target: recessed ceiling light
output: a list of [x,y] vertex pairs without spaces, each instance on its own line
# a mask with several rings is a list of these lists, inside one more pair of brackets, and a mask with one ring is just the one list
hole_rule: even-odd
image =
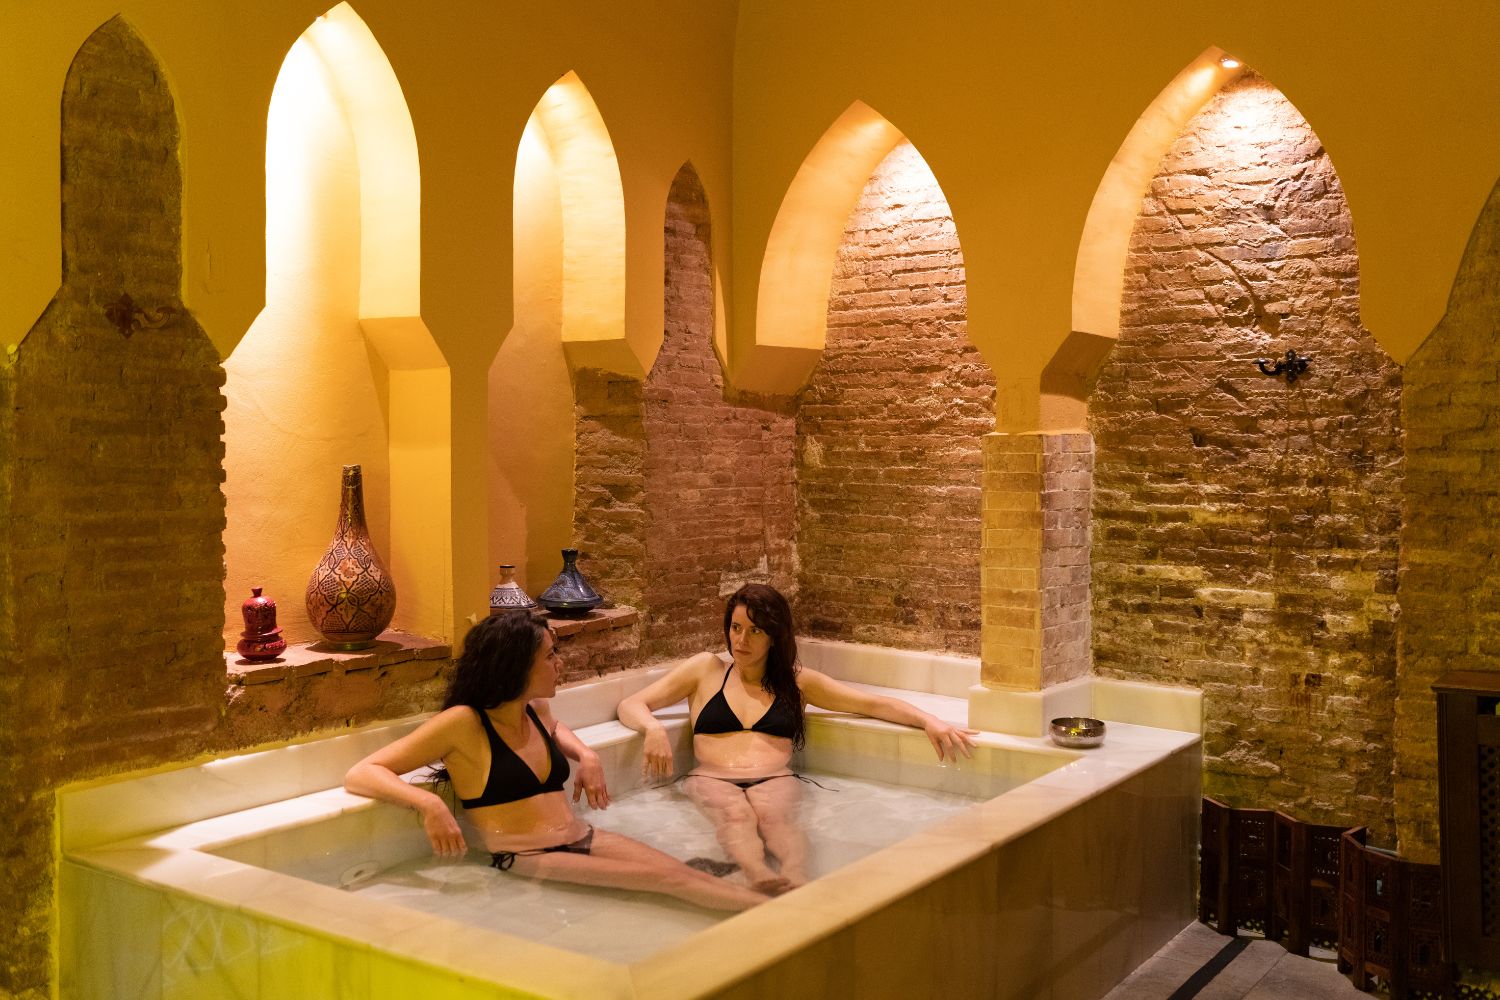
[[1228,55],[1224,55],[1219,60],[1221,67],[1230,70],[1236,69],[1241,66],[1241,62],[1235,57]]

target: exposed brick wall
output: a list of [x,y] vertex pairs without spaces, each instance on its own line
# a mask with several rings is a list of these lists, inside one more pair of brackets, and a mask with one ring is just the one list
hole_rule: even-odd
[[713,348],[714,303],[708,202],[694,170],[686,164],[676,177],[667,202],[665,236],[664,340],[644,388],[646,546],[645,551],[645,660],[684,656],[721,645],[723,598],[747,581],[768,582],[791,597],[795,594],[793,419],[773,406],[726,401],[722,373]]
[[1090,516],[1094,459],[1092,438],[1086,434],[1051,434],[1042,436],[1041,571],[1042,687],[1046,687],[1088,675],[1091,663]]
[[[646,515],[644,506],[646,445],[642,413],[642,382],[624,376],[596,370],[582,370],[574,374],[575,412],[575,464],[574,543],[580,551],[578,568],[594,589],[612,605],[642,606]],[[539,594],[553,582],[551,575],[532,583],[533,592]]]
[[987,366],[967,338],[964,260],[947,202],[915,148],[903,142],[877,167],[851,215],[840,246],[831,287],[826,349],[798,404],[797,425],[799,619],[810,634],[893,646],[974,654],[979,650],[982,436],[993,428],[994,380]]
[[408,716],[438,707],[453,675],[450,645],[440,641],[387,630],[370,649],[348,652],[327,650],[322,643],[291,645],[273,662],[247,662],[231,651],[223,655],[229,683],[226,695],[226,712],[215,743],[225,749],[237,749],[322,730]]
[[[1236,805],[1278,807],[1307,821],[1369,824],[1377,841],[1392,843],[1392,726],[1395,674],[1395,577],[1402,469],[1399,371],[1359,325],[1357,262],[1348,211],[1331,164],[1309,126],[1273,87],[1249,75],[1225,87],[1186,128],[1165,158],[1141,209],[1129,254],[1119,342],[1100,375],[1089,409],[1096,446],[1093,557],[1094,655],[1096,671],[1107,676],[1196,685],[1205,691],[1206,792]],[[1312,367],[1295,385],[1259,374],[1254,359],[1280,357],[1289,347],[1313,356]]]
[[1090,665],[1090,508],[1093,462],[1092,440],[1088,434],[990,434],[983,437],[982,589],[983,626],[980,651],[984,684],[995,687],[1037,690],[1087,675]]
[[1398,695],[1396,717],[1396,822],[1402,854],[1421,860],[1438,861],[1436,716],[1431,684],[1446,670],[1500,670],[1500,642],[1495,639],[1495,622],[1500,619],[1500,582],[1491,572],[1500,546],[1500,431],[1500,316],[1500,186],[1496,186],[1476,226],[1454,284],[1444,319],[1408,362],[1404,374],[1402,419],[1406,432],[1406,469],[1401,546]]
[[[67,780],[191,754],[208,742],[220,718],[224,681],[220,628],[222,620],[222,372],[213,345],[180,301],[180,181],[176,117],[170,93],[150,53],[124,21],[115,18],[82,46],[67,76],[62,103],[63,284],[9,367],[0,367],[4,508],[0,510],[8,559],[0,585],[5,671],[3,724],[25,764],[6,773],[8,804],[0,824],[0,857],[8,874],[0,891],[0,923],[9,931],[0,964],[0,993],[41,990],[47,978],[51,840],[51,788]],[[124,336],[105,312],[125,292],[147,313],[147,327]]]

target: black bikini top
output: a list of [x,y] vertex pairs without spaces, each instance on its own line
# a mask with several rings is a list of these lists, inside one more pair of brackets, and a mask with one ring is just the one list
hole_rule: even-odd
[[726,671],[720,689],[704,706],[693,725],[693,734],[715,734],[748,731],[792,739],[796,729],[796,711],[778,698],[751,727],[745,727],[729,705],[724,694],[724,688],[730,671],[734,669],[732,664]]
[[524,760],[502,740],[486,712],[476,709],[490,744],[491,760],[486,785],[481,795],[471,799],[460,799],[461,804],[467,809],[496,805],[517,801],[549,792],[561,791],[570,771],[567,761],[529,703],[525,711],[542,736],[548,750],[549,768],[546,780],[539,780]]

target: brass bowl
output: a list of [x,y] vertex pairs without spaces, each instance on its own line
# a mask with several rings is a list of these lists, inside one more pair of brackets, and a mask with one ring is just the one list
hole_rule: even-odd
[[1102,720],[1085,717],[1063,717],[1052,719],[1049,728],[1049,737],[1058,746],[1077,749],[1098,747],[1103,744],[1106,726]]

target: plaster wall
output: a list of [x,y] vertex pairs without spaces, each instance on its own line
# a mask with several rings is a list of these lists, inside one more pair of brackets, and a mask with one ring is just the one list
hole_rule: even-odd
[[573,449],[574,443],[572,388],[562,345],[562,211],[552,148],[535,117],[528,124],[518,149],[514,190],[515,324],[498,351],[489,373],[488,440],[491,460],[489,520],[491,573],[502,562],[518,566],[517,581],[534,596],[550,583],[560,566],[558,550],[572,544]]
[[[1372,8],[1350,0],[1323,3],[1288,20],[1249,7],[1183,6],[1162,0],[1100,9],[1046,3],[948,5],[914,14],[893,0],[877,0],[852,18],[844,7],[770,0],[742,6],[735,38],[734,305],[730,354],[750,353],[752,342],[774,333],[758,327],[752,295],[776,212],[805,152],[856,98],[878,111],[920,148],[944,189],[965,242],[971,338],[997,374],[997,430],[1069,429],[1055,421],[1044,425],[1039,384],[1043,370],[1072,331],[1092,333],[1074,320],[1074,266],[1091,203],[1128,133],[1164,87],[1211,45],[1230,52],[1275,82],[1310,121],[1340,170],[1362,258],[1361,311],[1365,326],[1395,362],[1404,361],[1440,318],[1462,247],[1500,166],[1500,135],[1489,121],[1500,102],[1500,82],[1491,71],[1487,39],[1500,32],[1500,9],[1466,2],[1429,9]],[[871,58],[871,53],[943,53],[914,72],[908,60]],[[1061,420],[1080,420],[1082,409],[1071,409]]]
[[[307,619],[304,598],[308,580],[333,535],[338,509],[341,465],[362,465],[366,519],[376,548],[390,565],[388,434],[389,380],[383,364],[367,345],[358,320],[361,279],[361,178],[354,134],[330,66],[305,38],[292,47],[271,100],[267,151],[267,304],[225,363],[225,491],[229,525],[225,535],[225,646],[233,649],[244,626],[239,606],[257,585],[278,601],[278,621],[288,642],[313,642],[320,638]],[[398,614],[407,594],[398,579]]]

